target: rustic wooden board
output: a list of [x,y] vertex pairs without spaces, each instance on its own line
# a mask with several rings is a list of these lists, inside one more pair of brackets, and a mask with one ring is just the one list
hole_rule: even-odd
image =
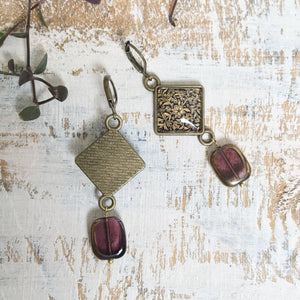
[[[40,28],[34,15],[32,35],[33,62],[38,62],[46,51],[49,61],[45,77],[55,83],[68,85],[69,97],[65,103],[52,103],[41,108],[42,116],[33,122],[20,122],[17,113],[30,102],[30,84],[19,87],[15,78],[0,76],[0,165],[0,200],[0,299],[285,299],[299,299],[300,289],[299,227],[300,223],[300,82],[300,4],[299,0],[247,1],[179,1],[176,11],[177,27],[171,27],[167,20],[170,1],[162,0],[102,1],[100,6],[93,6],[82,0],[48,0],[42,8],[49,29]],[[92,253],[88,233],[91,223],[101,212],[97,207],[97,193],[93,185],[74,163],[74,158],[105,130],[104,119],[111,112],[105,99],[102,81],[105,74],[110,74],[118,90],[119,102],[117,109],[124,119],[122,133],[146,163],[146,169],[117,193],[117,211],[126,226],[128,242],[127,255],[110,265],[97,260]],[[128,38],[143,51],[149,64],[149,71],[156,73],[163,82],[200,83],[206,88],[206,124],[215,131],[220,144],[231,142],[243,150],[252,167],[252,175],[245,188],[227,188],[215,177],[207,159],[207,151],[195,137],[159,137],[153,133],[153,95],[144,89],[141,76],[133,68],[124,53],[124,43]],[[0,3],[0,25],[4,29],[25,12],[27,1],[6,0]],[[24,58],[24,41],[10,37],[0,50],[0,62],[4,69],[11,56],[20,64]]]

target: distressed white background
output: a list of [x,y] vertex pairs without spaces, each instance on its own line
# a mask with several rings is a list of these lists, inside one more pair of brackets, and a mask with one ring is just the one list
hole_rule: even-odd
[[[54,102],[41,107],[41,118],[31,122],[21,122],[17,113],[31,102],[30,84],[19,87],[15,77],[0,77],[0,161],[1,165],[0,190],[0,299],[7,299],[288,299],[300,299],[299,227],[300,223],[300,99],[300,32],[299,1],[180,1],[176,10],[177,27],[171,27],[166,20],[170,1],[103,1],[98,8],[81,1],[54,1],[47,1],[43,8],[49,31],[37,26],[32,32],[33,66],[48,52],[48,66],[44,77],[56,84],[64,83],[69,88],[69,98],[63,103]],[[105,130],[104,119],[110,112],[101,82],[106,74],[111,74],[119,95],[118,112],[124,119],[122,134],[146,162],[146,169],[117,193],[117,212],[125,224],[128,242],[127,255],[110,265],[94,258],[89,242],[89,225],[102,213],[97,207],[97,194],[93,185],[74,163],[74,158]],[[206,124],[213,129],[220,144],[231,142],[243,150],[252,167],[252,175],[245,188],[226,188],[215,176],[207,160],[207,151],[195,137],[159,137],[153,133],[153,95],[144,89],[141,76],[131,65],[124,52],[124,43],[128,38],[143,51],[151,70],[165,83],[201,83],[206,89]],[[24,59],[24,41],[10,37],[0,50],[0,62],[4,70],[10,57],[20,64]],[[26,1],[4,1],[0,4],[1,12],[0,22],[3,29],[26,9]],[[38,86],[39,93],[46,95],[44,89]]]

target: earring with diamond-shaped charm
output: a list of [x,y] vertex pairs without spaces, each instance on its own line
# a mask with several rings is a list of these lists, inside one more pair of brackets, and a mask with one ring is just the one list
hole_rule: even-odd
[[[100,191],[102,195],[99,199],[99,206],[105,213],[105,217],[97,219],[92,225],[91,230],[91,242],[94,253],[100,259],[111,261],[124,255],[126,251],[126,236],[124,226],[121,220],[114,216],[108,216],[108,213],[114,209],[116,202],[114,194],[141,171],[145,168],[145,163],[142,159],[119,132],[123,124],[122,118],[116,113],[117,97],[116,89],[109,75],[104,77],[104,87],[107,99],[112,112],[105,120],[107,131],[104,133],[94,142],[76,157],[75,161],[78,166]],[[113,126],[110,121],[114,120],[117,121],[117,125]]]

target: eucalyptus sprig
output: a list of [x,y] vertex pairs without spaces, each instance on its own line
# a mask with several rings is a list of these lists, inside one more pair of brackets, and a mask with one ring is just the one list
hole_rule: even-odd
[[[33,69],[31,65],[30,52],[30,28],[31,10],[38,9],[39,18],[43,26],[47,26],[43,17],[40,7],[45,0],[38,1],[38,2],[32,5],[32,1],[28,0],[28,9],[26,19],[26,25],[25,32],[15,33],[14,34],[14,30],[25,20],[23,19],[19,20],[15,25],[8,29],[6,33],[0,32],[0,47],[2,46],[6,38],[10,35],[17,37],[26,39],[26,67],[17,68],[13,59],[8,60],[8,68],[9,72],[1,71],[0,69],[0,74],[11,76],[15,76],[19,77],[19,85],[21,86],[27,82],[31,82],[33,99],[32,100],[34,105],[24,108],[19,114],[20,118],[25,121],[34,120],[40,116],[40,110],[39,106],[47,103],[55,99],[61,102],[65,100],[68,95],[68,89],[64,86],[54,86],[48,82],[44,79],[36,75],[42,74],[46,69],[48,57],[46,53],[40,62],[37,67]],[[36,81],[40,82],[47,86],[49,91],[51,95],[48,99],[42,100],[38,100],[36,90]]]

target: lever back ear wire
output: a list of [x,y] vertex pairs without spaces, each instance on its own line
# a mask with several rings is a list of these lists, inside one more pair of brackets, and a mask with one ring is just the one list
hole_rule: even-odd
[[[129,60],[138,72],[143,74],[143,83],[145,88],[149,91],[154,92],[157,86],[161,84],[160,80],[158,76],[152,73],[148,73],[147,70],[147,63],[144,57],[140,51],[132,44],[128,40],[125,45],[125,52]],[[141,60],[142,64],[138,62],[133,54],[132,50],[134,51]]]
[[[144,57],[140,51],[132,44],[131,45],[130,41],[127,41],[125,44],[125,52],[129,60],[138,72],[144,74],[142,75],[147,76],[147,63]],[[131,50],[132,49],[136,53],[141,60],[142,62],[142,64],[138,63]]]
[[[105,93],[110,107],[114,115],[117,115],[116,110],[116,106],[118,102],[118,98],[115,86],[109,75],[106,75],[103,81]],[[112,90],[111,91],[110,85],[112,86]],[[113,89],[113,93],[112,95],[112,91]]]

